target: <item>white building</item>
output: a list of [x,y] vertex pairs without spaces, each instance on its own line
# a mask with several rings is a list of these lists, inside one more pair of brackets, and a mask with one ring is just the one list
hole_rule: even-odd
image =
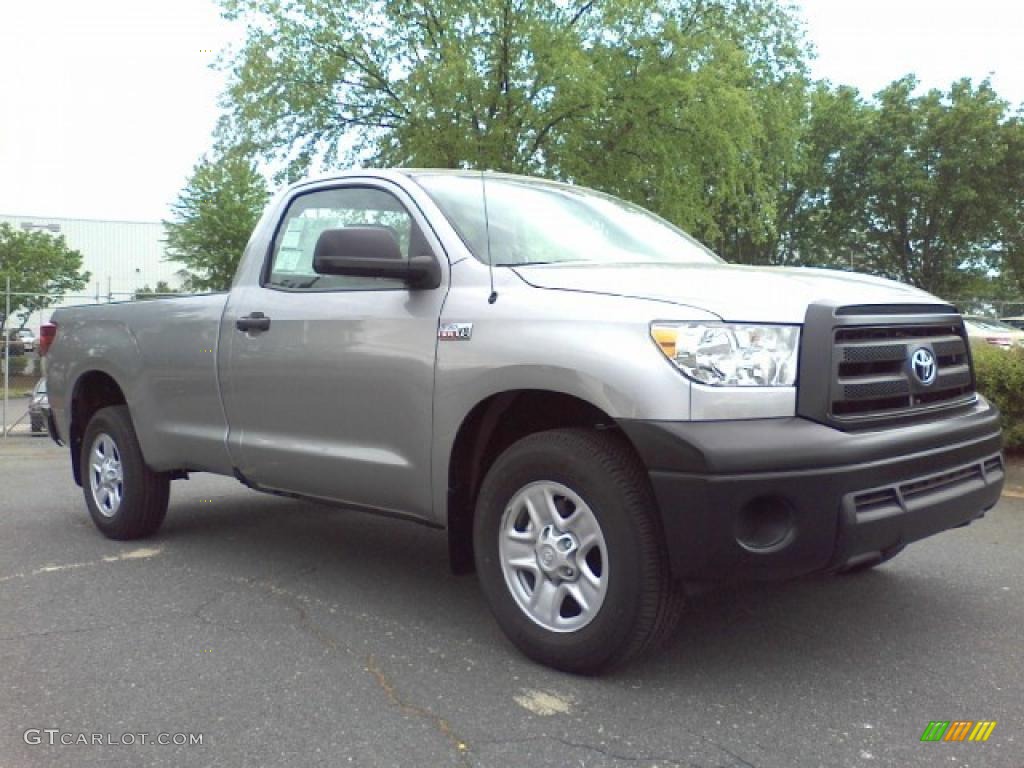
[[[160,222],[115,221],[0,214],[0,222],[21,230],[46,232],[63,235],[69,247],[80,252],[83,258],[82,270],[91,273],[89,285],[79,294],[68,296],[56,306],[130,300],[136,291],[147,286],[152,290],[162,280],[173,289],[181,287],[181,279],[178,273],[182,265],[166,260],[164,227]],[[26,326],[34,330],[49,317],[50,310],[30,319]],[[4,287],[0,284],[0,303]]]

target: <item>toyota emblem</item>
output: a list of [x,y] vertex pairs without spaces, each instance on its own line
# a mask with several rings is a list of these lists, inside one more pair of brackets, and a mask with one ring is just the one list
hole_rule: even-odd
[[922,385],[929,386],[933,384],[937,377],[937,366],[935,357],[932,351],[926,348],[919,348],[912,353],[911,358],[911,367],[915,376]]

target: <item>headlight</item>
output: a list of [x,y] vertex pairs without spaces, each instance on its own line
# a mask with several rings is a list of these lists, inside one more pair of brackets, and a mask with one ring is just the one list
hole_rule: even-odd
[[793,386],[796,381],[800,326],[706,323],[654,323],[651,328],[651,335],[663,353],[686,375],[699,383],[718,386]]

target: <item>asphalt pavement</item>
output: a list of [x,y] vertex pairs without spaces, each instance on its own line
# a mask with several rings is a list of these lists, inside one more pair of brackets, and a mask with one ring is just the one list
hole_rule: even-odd
[[[64,451],[43,438],[16,437],[0,443],[0,768],[31,766],[393,766],[466,768],[480,766],[671,766],[789,768],[808,766],[954,766],[1024,768],[1024,488],[1014,488],[982,522],[913,545],[891,563],[864,575],[712,589],[693,598],[684,627],[666,651],[605,678],[572,677],[538,666],[518,655],[493,623],[473,578],[448,574],[444,533],[411,524],[257,494],[228,479],[200,475],[173,484],[169,517],[157,537],[141,542],[110,542],[93,529]],[[929,721],[997,721],[987,742],[921,742]]]

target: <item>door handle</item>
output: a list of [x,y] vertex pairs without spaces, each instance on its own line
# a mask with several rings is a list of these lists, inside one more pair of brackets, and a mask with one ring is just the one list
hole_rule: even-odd
[[237,318],[236,323],[236,329],[247,332],[254,331],[260,332],[269,330],[271,323],[271,319],[262,312],[253,312],[248,315]]

